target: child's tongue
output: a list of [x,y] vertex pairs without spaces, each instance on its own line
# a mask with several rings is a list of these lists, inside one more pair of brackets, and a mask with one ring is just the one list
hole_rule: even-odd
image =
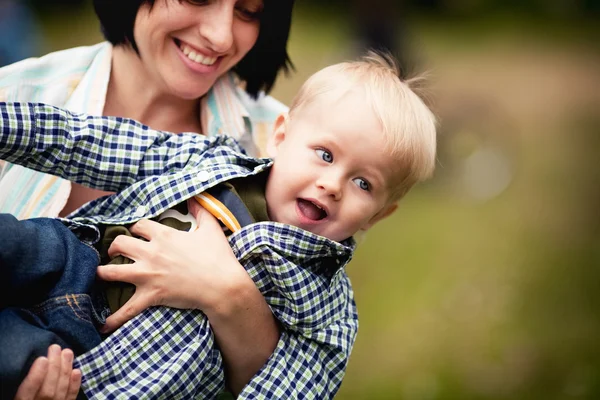
[[321,209],[308,200],[298,199],[298,205],[303,215],[309,219],[314,220],[318,220],[322,219],[326,216],[325,211]]

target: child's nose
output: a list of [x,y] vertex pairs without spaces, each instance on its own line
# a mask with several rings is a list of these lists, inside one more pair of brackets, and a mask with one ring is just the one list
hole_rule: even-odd
[[333,174],[327,174],[320,177],[317,182],[317,186],[322,190],[329,196],[333,197],[335,201],[341,199],[342,193],[342,187],[341,180]]

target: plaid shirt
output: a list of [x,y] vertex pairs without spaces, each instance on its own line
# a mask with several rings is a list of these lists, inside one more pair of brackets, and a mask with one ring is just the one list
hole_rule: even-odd
[[[207,138],[194,134],[177,135],[152,130],[132,120],[74,114],[46,105],[0,103],[0,157],[45,172],[50,172],[102,190],[118,191],[116,195],[90,202],[71,216],[70,223],[82,227],[97,223],[125,224],[152,217],[220,182],[261,172],[271,166],[272,160],[251,158],[236,151],[239,147],[235,141],[225,136]],[[261,291],[275,316],[284,327],[275,351],[263,367],[243,389],[239,398],[331,398],[339,389],[358,328],[358,318],[350,282],[344,268],[351,258],[354,247],[353,239],[338,243],[292,226],[274,222],[262,222],[247,226],[228,237],[234,253]],[[214,398],[224,387],[222,360],[207,319],[201,311],[156,307],[144,311],[91,351],[77,358],[76,366],[83,371],[83,387],[89,398]]]

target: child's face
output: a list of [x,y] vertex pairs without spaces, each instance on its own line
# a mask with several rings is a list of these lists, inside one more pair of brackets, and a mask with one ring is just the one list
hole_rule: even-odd
[[286,120],[283,115],[277,120],[275,130],[268,144],[268,153],[275,161],[267,183],[266,197],[270,220],[293,225],[336,241],[347,239],[358,231],[370,228],[374,223],[391,214],[396,209],[396,204],[390,204],[390,181],[393,168],[393,161],[386,151],[381,125],[360,91],[352,91],[339,98],[332,99],[328,94],[319,96],[323,98],[303,107],[294,114],[293,118]]

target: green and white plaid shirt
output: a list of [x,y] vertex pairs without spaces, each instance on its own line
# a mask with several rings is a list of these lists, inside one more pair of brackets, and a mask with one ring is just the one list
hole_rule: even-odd
[[[0,157],[36,170],[51,173],[103,190],[117,191],[116,195],[92,201],[72,215],[71,222],[78,225],[105,223],[124,224],[151,217],[223,181],[258,173],[270,167],[272,160],[251,158],[240,153],[236,140],[223,136],[208,138],[193,134],[176,135],[152,130],[132,120],[103,117],[89,117],[42,105],[0,103]],[[254,281],[284,329],[274,352],[267,362],[242,391],[240,398],[291,399],[332,398],[339,388],[358,329],[358,318],[351,285],[344,267],[350,260],[354,247],[353,239],[338,243],[292,226],[273,222],[261,222],[244,227],[228,237],[234,253]],[[222,360],[206,317],[201,311],[155,307],[147,310],[126,324],[100,345],[77,359],[77,367],[83,371],[83,387],[89,398],[183,398],[214,398],[224,387]]]

